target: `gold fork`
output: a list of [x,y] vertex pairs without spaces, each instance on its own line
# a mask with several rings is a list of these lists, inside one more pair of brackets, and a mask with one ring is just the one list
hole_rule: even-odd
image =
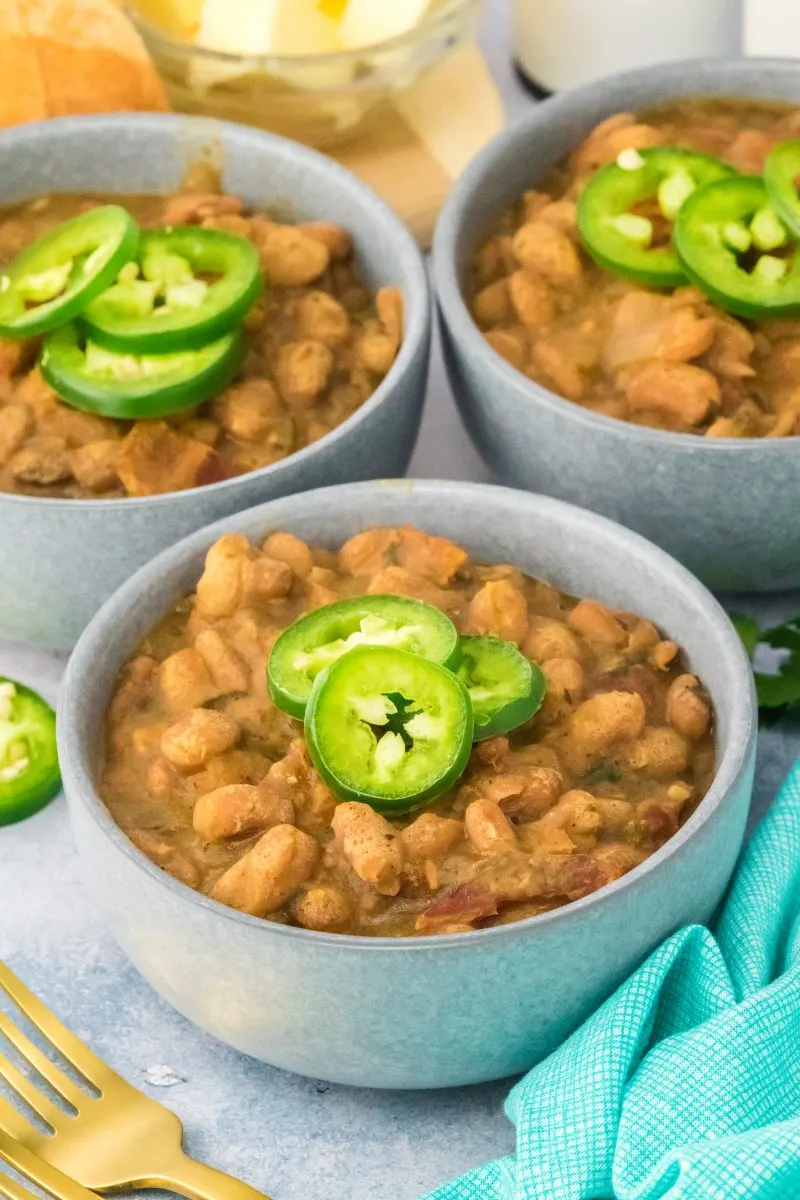
[[45,1134],[8,1102],[0,1096],[0,1128],[46,1162],[89,1189],[101,1192],[150,1187],[170,1189],[193,1200],[269,1200],[262,1193],[220,1171],[189,1158],[182,1149],[182,1126],[177,1116],[138,1090],[111,1069],[55,1017],[4,964],[0,963],[0,987],[34,1026],[88,1083],[97,1095],[88,1094],[56,1065],[0,1010],[0,1033],[74,1111],[70,1113],[50,1100],[27,1076],[0,1054],[0,1077],[53,1131]]
[[[0,1131],[0,1161],[8,1164],[19,1174],[58,1200],[96,1200],[92,1193],[39,1158],[9,1136]],[[0,1174],[0,1196],[7,1200],[36,1200],[32,1193],[9,1177]]]

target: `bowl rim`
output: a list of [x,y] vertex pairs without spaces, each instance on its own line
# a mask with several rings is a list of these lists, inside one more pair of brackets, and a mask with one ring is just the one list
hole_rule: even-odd
[[[264,931],[262,937],[276,936],[315,945],[361,951],[429,951],[434,947],[452,950],[525,935],[535,929],[556,926],[612,902],[655,870],[660,870],[687,841],[696,836],[748,774],[756,750],[757,714],[754,682],[749,659],[726,612],[712,594],[683,566],[649,541],[606,518],[563,501],[497,485],[443,480],[409,480],[403,479],[342,484],[269,501],[213,523],[180,540],[137,571],[108,599],[83,633],[68,663],[58,703],[57,735],[64,785],[70,804],[78,803],[118,853],[170,892],[175,902],[187,902],[210,915]],[[85,765],[91,758],[89,746],[83,744],[76,730],[76,703],[95,661],[102,661],[106,627],[123,623],[145,584],[174,561],[197,554],[235,524],[270,524],[270,510],[296,502],[302,510],[336,505],[338,496],[368,496],[387,487],[420,493],[433,504],[449,500],[468,506],[483,498],[490,504],[514,497],[515,507],[529,510],[532,528],[551,515],[568,519],[575,528],[577,544],[582,533],[598,534],[615,548],[634,552],[639,565],[668,582],[719,637],[721,655],[730,676],[725,702],[730,706],[730,736],[718,761],[711,786],[690,818],[667,842],[632,871],[591,894],[549,912],[504,925],[461,933],[398,937],[326,933],[276,923],[231,909],[179,882],[146,858],[114,821],[96,789],[90,768]]]
[[[386,376],[358,410],[321,438],[273,464],[220,481],[181,491],[141,497],[87,498],[43,497],[0,491],[0,503],[42,507],[48,511],[156,508],[200,495],[218,495],[254,480],[279,477],[292,471],[296,463],[304,463],[349,435],[350,431],[374,413],[390,397],[398,383],[425,350],[432,324],[432,297],[430,283],[420,249],[408,228],[383,199],[348,169],[318,151],[268,131],[203,116],[182,114],[119,113],[88,116],[64,117],[29,123],[3,131],[0,141],[0,161],[4,154],[23,153],[30,142],[58,140],[65,134],[94,136],[118,129],[134,128],[176,138],[189,128],[203,133],[207,142],[220,141],[224,155],[226,143],[238,142],[242,150],[301,162],[308,172],[324,177],[385,225],[385,236],[395,241],[408,278],[402,282],[405,307],[405,326],[399,353]],[[0,209],[5,204],[0,183]],[[358,251],[357,232],[353,238]]]
[[124,0],[123,7],[126,14],[147,42],[220,64],[236,65],[244,70],[265,70],[272,66],[277,73],[284,69],[298,70],[304,67],[315,68],[361,62],[365,56],[400,50],[425,38],[433,37],[463,10],[478,9],[483,0],[443,0],[439,6],[426,14],[420,22],[405,32],[352,50],[339,50],[317,55],[303,54],[282,55],[270,54],[239,54],[235,52],[218,50],[175,37],[161,29],[136,9],[128,0]]
[[[648,82],[653,90],[652,104],[659,102],[658,86],[693,71],[729,76],[733,67],[747,77],[764,78],[773,70],[786,70],[797,76],[800,85],[800,64],[797,59],[776,57],[741,57],[685,59],[619,72],[542,100],[534,109],[502,130],[471,160],[446,199],[436,225],[432,248],[432,272],[437,308],[445,325],[467,354],[481,359],[497,377],[502,389],[513,390],[562,418],[568,417],[589,431],[675,451],[704,449],[710,454],[746,455],[755,451],[767,456],[797,453],[793,438],[715,438],[642,426],[587,409],[530,379],[507,362],[487,342],[469,311],[459,280],[456,251],[463,220],[473,198],[496,169],[497,162],[516,146],[534,145],[541,127],[558,127],[566,117],[605,103],[609,93],[628,86]],[[736,95],[737,82],[731,78],[731,91],[726,95]],[[686,97],[699,94],[687,88]]]

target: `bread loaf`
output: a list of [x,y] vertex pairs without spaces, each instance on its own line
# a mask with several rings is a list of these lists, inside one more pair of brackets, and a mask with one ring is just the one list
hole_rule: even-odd
[[136,30],[114,0],[0,0],[0,127],[65,115],[139,110],[163,111],[169,108],[163,84]]

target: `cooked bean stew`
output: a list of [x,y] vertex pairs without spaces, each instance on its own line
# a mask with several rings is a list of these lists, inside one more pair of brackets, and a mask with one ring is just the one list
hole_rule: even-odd
[[[714,771],[711,703],[699,680],[687,671],[680,649],[644,618],[564,594],[508,564],[484,566],[448,540],[405,527],[371,529],[353,537],[337,552],[311,547],[287,532],[272,533],[259,548],[237,533],[224,536],[210,549],[196,592],[183,600],[143,641],[120,675],[108,712],[100,792],[119,826],[151,861],[190,887],[248,914],[319,931],[384,937],[459,932],[505,923],[551,910],[596,890],[640,864],[678,830],[708,790]],[[338,802],[311,765],[300,722],[275,708],[266,691],[266,666],[275,638],[300,615],[348,596],[390,594],[415,597],[444,610],[462,634],[494,635],[514,643],[544,671],[548,690],[538,715],[514,732],[477,743],[459,783],[419,812],[388,819],[364,803]]]
[[[475,319],[494,350],[533,380],[573,402],[604,415],[655,428],[712,437],[782,437],[800,434],[800,319],[744,319],[723,311],[696,287],[684,283],[655,290],[600,267],[585,250],[578,225],[578,202],[599,170],[615,162],[627,170],[654,148],[678,148],[712,156],[745,176],[761,176],[769,152],[781,142],[800,135],[800,110],[782,105],[725,99],[681,101],[645,114],[618,113],[599,124],[566,162],[561,163],[535,190],[527,191],[504,215],[473,263],[468,295]],[[638,236],[654,248],[669,246],[672,226],[664,218],[663,195],[661,208],[651,196],[632,206],[624,231],[633,244]],[[767,267],[780,275],[794,243],[774,250]]]
[[322,437],[351,416],[369,397],[392,366],[402,337],[403,309],[401,292],[387,287],[372,297],[357,273],[350,232],[323,221],[288,226],[249,210],[238,197],[195,189],[214,180],[198,179],[193,190],[171,196],[119,197],[56,195],[25,202],[0,214],[0,264],[8,265],[23,248],[71,217],[104,204],[122,204],[144,229],[187,224],[235,234],[256,246],[265,282],[264,292],[244,322],[246,359],[234,382],[211,400],[163,419],[123,420],[82,411],[63,402],[43,377],[36,363],[40,340],[0,340],[0,490],[42,497],[79,498],[139,497],[186,489],[238,476],[272,464]]

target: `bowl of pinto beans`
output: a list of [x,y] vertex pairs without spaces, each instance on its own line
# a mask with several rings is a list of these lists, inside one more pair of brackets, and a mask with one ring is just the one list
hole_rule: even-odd
[[766,592],[796,587],[800,581],[800,531],[796,522],[798,437],[800,433],[800,210],[794,181],[800,171],[800,71],[795,63],[736,60],[667,64],[613,77],[547,101],[487,146],[458,182],[440,218],[435,247],[435,276],[451,377],[462,414],[477,446],[502,482],[573,501],[621,522],[665,548],[714,589]]
[[167,545],[204,524],[263,500],[317,486],[404,472],[416,437],[424,394],[430,329],[429,292],[420,253],[405,227],[366,186],[322,155],[259,131],[191,117],[133,115],[59,120],[12,130],[4,134],[0,214],[0,636],[49,649],[69,650],[97,608],[130,573]]
[[751,672],[740,641],[720,605],[683,567],[636,534],[563,502],[484,485],[391,481],[347,485],[276,500],[208,527],[160,555],[123,586],[93,620],[70,659],[61,700],[59,750],[75,839],[100,910],[127,955],[158,992],[192,1021],[243,1052],[300,1074],[361,1086],[416,1089],[467,1084],[521,1072],[556,1046],[664,936],[685,923],[708,920],[722,895],[741,843],[751,794],[756,723]]

